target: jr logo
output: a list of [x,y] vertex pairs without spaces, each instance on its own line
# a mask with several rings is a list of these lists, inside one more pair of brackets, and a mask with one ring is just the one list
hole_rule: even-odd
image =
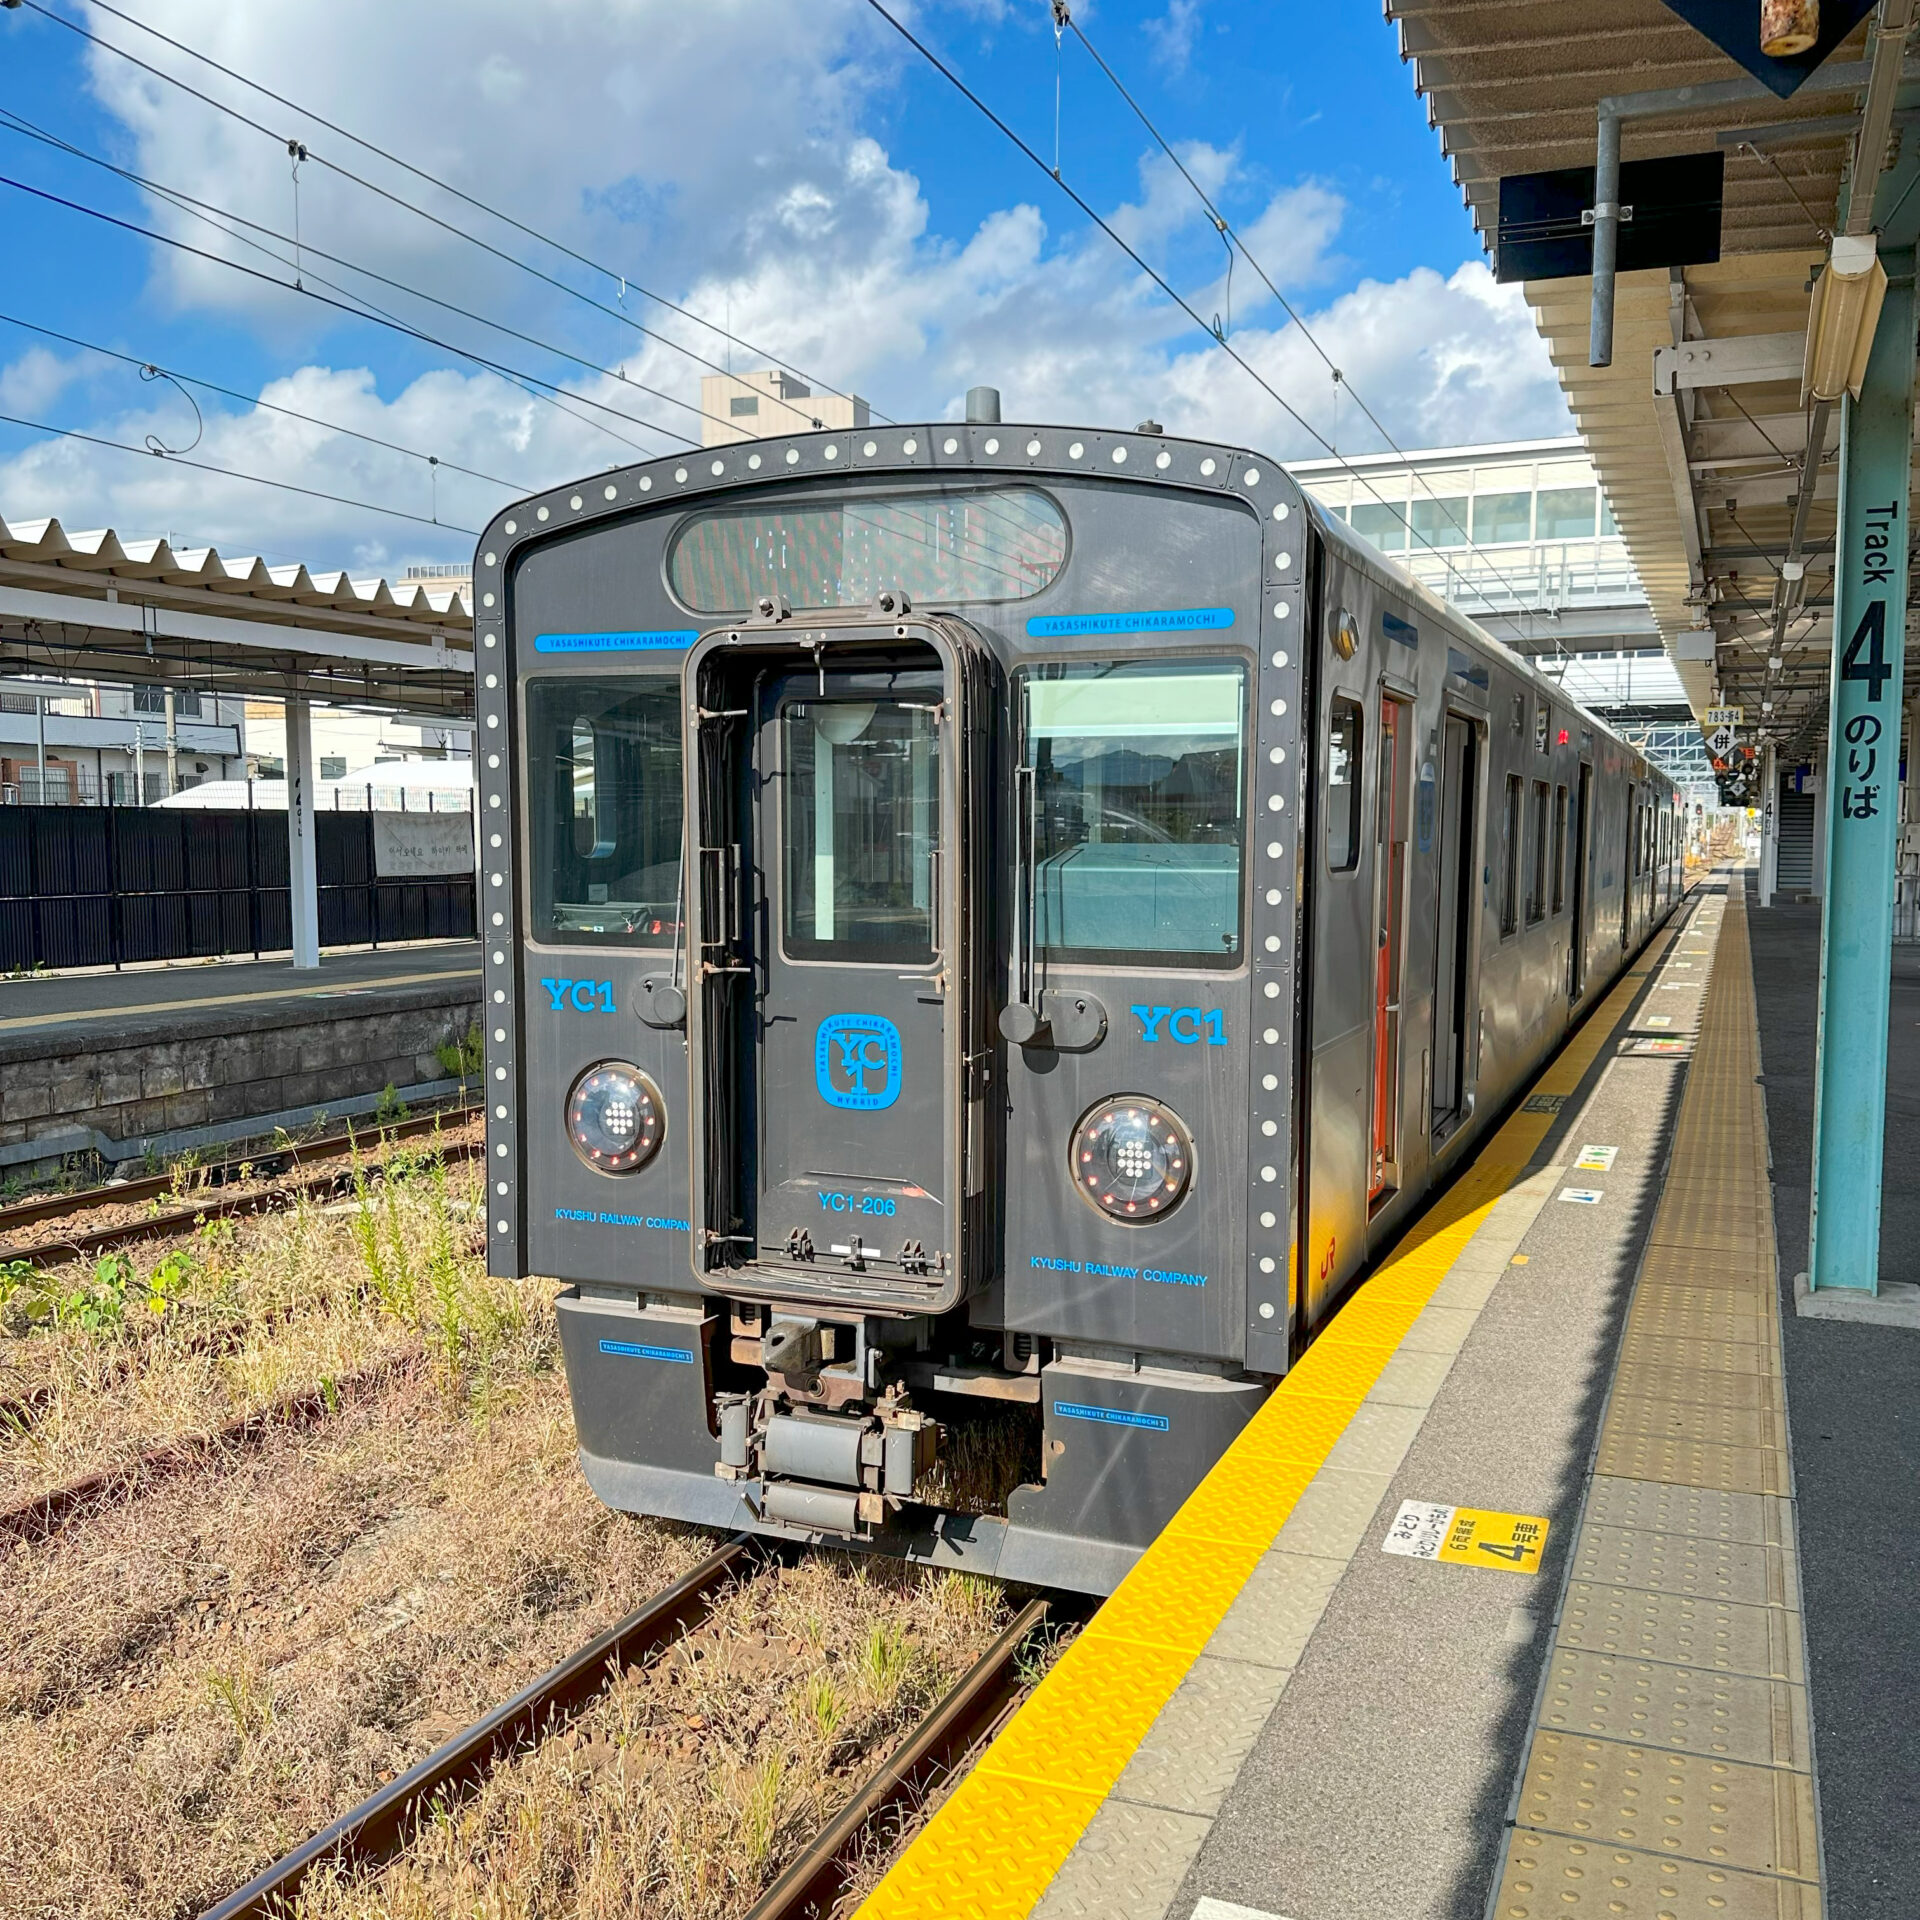
[[837,1108],[870,1111],[890,1107],[898,1099],[902,1078],[902,1051],[899,1031],[891,1021],[877,1015],[846,1013],[829,1016],[820,1023],[816,1039],[816,1084],[822,1100]]
[[583,1013],[616,1012],[612,983],[560,978],[543,978],[539,983],[549,994],[551,1002],[550,1010],[557,1013],[569,1009]]
[[1228,1045],[1223,1012],[1192,1007],[1175,1008],[1134,1004],[1129,1009],[1142,1022],[1142,1039],[1148,1043],[1157,1043],[1164,1035],[1180,1045],[1195,1045],[1203,1039],[1210,1046]]

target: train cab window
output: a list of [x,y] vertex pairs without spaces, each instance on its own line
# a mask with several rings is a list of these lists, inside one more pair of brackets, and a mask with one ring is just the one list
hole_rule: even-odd
[[1175,660],[1039,667],[1024,677],[1024,751],[1032,774],[1033,922],[1035,946],[1050,957],[1144,965],[1232,967],[1241,961],[1247,670],[1232,661]]
[[1519,886],[1522,824],[1522,779],[1516,775],[1508,775],[1506,783],[1500,912],[1500,928],[1503,938],[1518,931]]
[[1336,695],[1331,702],[1327,763],[1326,812],[1327,862],[1330,872],[1351,871],[1358,865],[1361,817],[1363,713],[1360,704]]
[[782,770],[785,783],[784,945],[792,958],[922,966],[933,959],[934,897],[939,829],[938,733],[931,705],[891,699],[827,699],[793,702],[783,712]]
[[680,602],[699,613],[716,614],[746,610],[764,593],[782,594],[797,609],[868,606],[883,589],[904,590],[915,603],[974,604],[1028,599],[1052,583],[1064,564],[1067,548],[1066,520],[1048,497],[1032,487],[972,487],[893,495],[867,494],[770,504],[703,514],[687,520],[674,541],[667,569]]
[[528,752],[533,935],[542,942],[672,946],[679,918],[682,793],[678,678],[619,680],[545,679],[528,686]]
[[1548,858],[1548,812],[1549,790],[1546,782],[1535,781],[1532,786],[1529,813],[1529,847],[1526,922],[1532,926],[1546,917]]
[[1567,864],[1568,793],[1566,785],[1556,785],[1554,793],[1551,839],[1552,885],[1551,911],[1556,916],[1562,912],[1565,904],[1565,887]]

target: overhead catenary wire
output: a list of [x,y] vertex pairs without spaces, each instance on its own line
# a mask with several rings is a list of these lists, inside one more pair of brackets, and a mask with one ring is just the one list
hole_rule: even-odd
[[430,526],[478,539],[478,530],[438,520],[403,509],[390,507],[235,469],[97,435],[0,412],[0,423],[61,438],[153,459],[158,458],[171,465],[180,466],[367,512]]
[[[713,333],[718,337],[838,398],[852,398],[783,357],[772,355],[694,311],[483,200],[187,44],[101,0],[89,0],[106,13],[256,93],[321,126],[396,167],[620,286],[622,297],[629,290]],[[310,143],[302,143],[299,155],[447,231],[717,373],[729,373],[729,368],[576,288],[313,150]],[[284,143],[286,136],[47,7],[38,0],[18,0],[34,12],[275,141]],[[780,396],[773,396],[782,407],[815,425],[814,415]],[[888,416],[872,408],[873,417],[886,423]]]
[[[1368,478],[1334,447],[1230,341],[1220,338],[1189,301],[1122,236],[1063,176],[1056,175],[1046,161],[930,48],[878,0],[867,0],[867,4],[1036,167],[1055,182],[1072,203],[1170,299],[1200,331],[1213,338],[1218,346],[1314,443],[1322,448],[1383,506],[1394,507]],[[1472,588],[1441,549],[1431,550],[1464,592],[1477,592],[1484,599],[1484,590]],[[1503,579],[1509,593],[1520,599],[1516,589]]]
[[457,473],[523,494],[536,490],[519,483],[349,427],[226,386],[141,356],[133,355],[0,311],[0,322],[139,369],[145,374],[159,376],[242,402],[243,404],[311,425],[433,465],[443,471]]
[[683,434],[502,363],[394,318],[371,313],[345,299],[336,299],[170,236],[0,173],[0,184],[31,196],[212,263],[242,275],[374,323],[516,381],[532,383],[589,407],[691,447],[696,444]]
[[[640,417],[610,408],[544,380],[424,334],[363,293],[310,269],[289,282],[258,275],[291,292],[311,295],[310,281],[332,290],[341,300],[324,302],[355,317],[380,321],[419,341],[436,346],[499,375],[535,400],[651,459],[655,452],[603,421],[576,410],[562,395],[683,444],[691,444],[686,437]],[[0,106],[0,127],[19,132],[148,191],[188,217],[285,268],[295,263],[238,227],[227,225],[208,204],[164,187],[41,128],[10,109]],[[59,203],[189,252],[201,252],[181,242],[76,203]],[[208,253],[201,256],[221,266],[237,266],[222,255]]]
[[[707,414],[703,408],[670,392],[633,379],[614,368],[352,260],[295,238],[266,224],[139,176],[110,162],[99,161],[110,170],[148,190],[178,198],[299,250],[300,256],[316,258],[578,366],[718,424],[727,424],[720,416]],[[11,109],[0,109],[0,125],[59,147],[88,160],[100,159],[42,130]],[[655,429],[691,447],[700,444],[686,434],[655,425]],[[293,291],[305,291],[297,268]]]
[[1137,100],[1064,5],[1056,9],[1112,86],[1194,193],[1228,249],[1230,298],[1232,257],[1236,249],[1262,281],[1302,337],[1330,371],[1337,392],[1344,385],[1356,405],[1393,453],[1408,464],[1409,473],[1505,589],[1519,601],[1518,591],[1489,557],[1449,507],[1446,497],[1436,493],[1345,373],[1332,359],[1306,322]]

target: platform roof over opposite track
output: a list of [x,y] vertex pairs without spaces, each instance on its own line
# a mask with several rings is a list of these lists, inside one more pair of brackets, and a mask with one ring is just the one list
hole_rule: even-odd
[[0,672],[189,686],[205,691],[283,697],[292,693],[335,703],[462,719],[472,715],[473,616],[469,592],[455,583],[387,581],[297,564],[269,565],[258,556],[224,557],[214,548],[175,549],[164,539],[123,537],[113,529],[68,533],[58,520],[0,520]]

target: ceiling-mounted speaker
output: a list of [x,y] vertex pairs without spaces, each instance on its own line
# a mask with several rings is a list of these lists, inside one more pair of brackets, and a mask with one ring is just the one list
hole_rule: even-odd
[[[1718,0],[1665,0],[1665,5],[1779,97],[1790,97],[1810,74],[1824,62],[1873,7],[1872,0]],[[1804,45],[1797,52],[1769,55],[1763,43],[1774,43],[1776,35],[1780,45]]]

